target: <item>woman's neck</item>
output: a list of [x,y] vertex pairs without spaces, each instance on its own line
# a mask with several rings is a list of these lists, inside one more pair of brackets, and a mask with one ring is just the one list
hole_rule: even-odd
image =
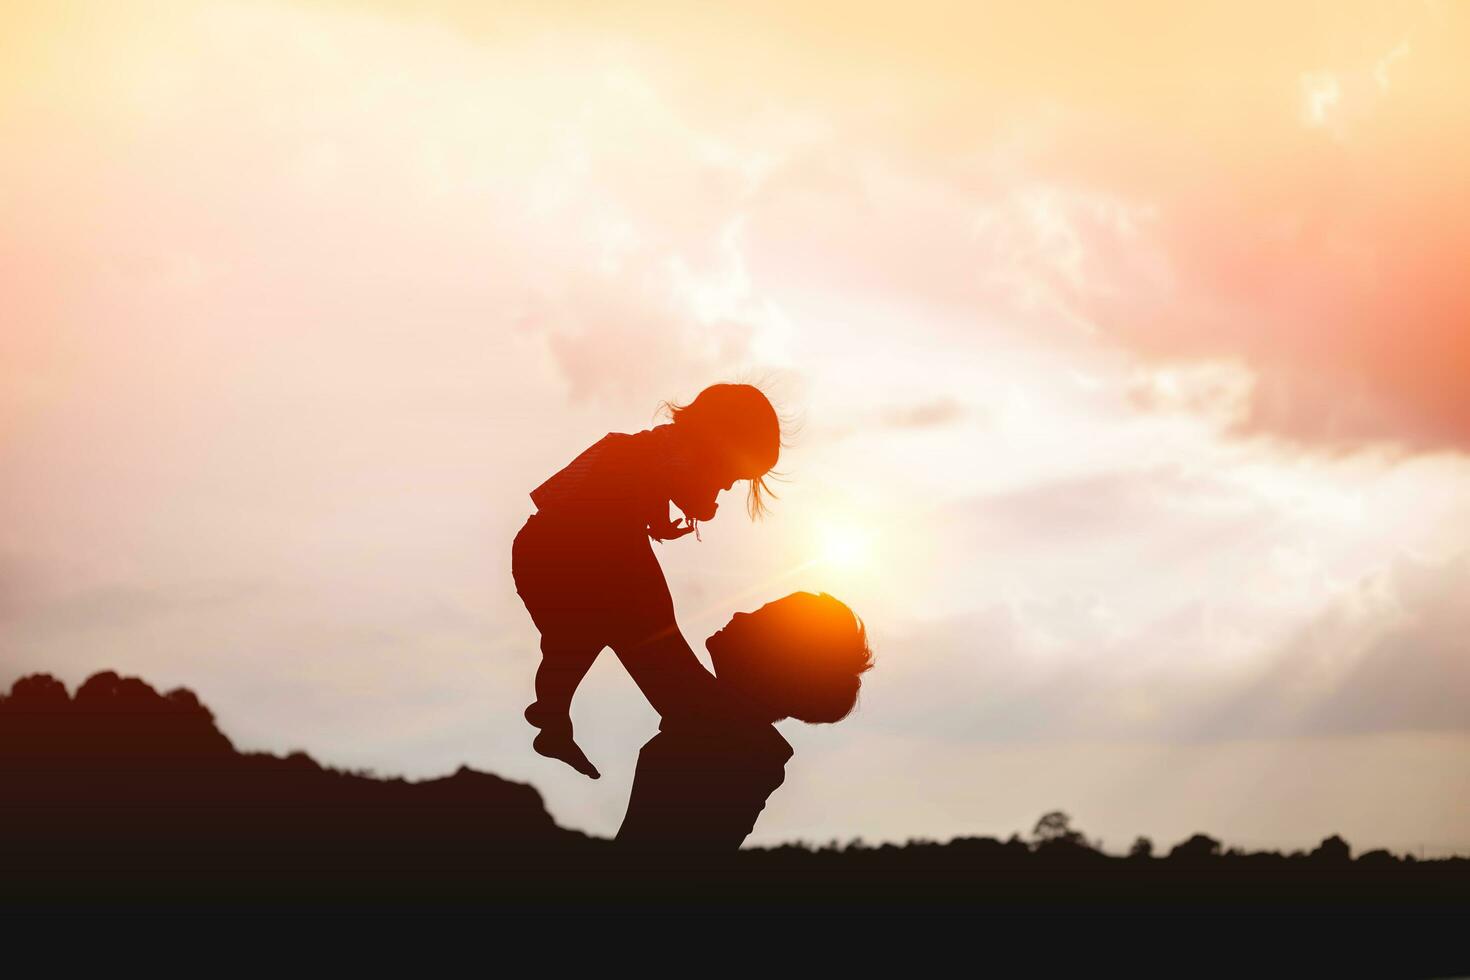
[[741,720],[759,724],[767,724],[776,722],[788,716],[771,706],[763,699],[732,684],[722,681],[717,678],[718,686],[726,693],[733,710]]

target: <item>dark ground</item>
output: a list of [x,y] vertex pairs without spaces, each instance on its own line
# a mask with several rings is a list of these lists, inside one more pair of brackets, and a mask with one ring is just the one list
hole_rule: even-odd
[[0,702],[0,912],[9,920],[56,913],[313,914],[469,916],[531,928],[577,912],[600,918],[736,920],[831,923],[841,936],[897,935],[908,929],[978,937],[1027,950],[1031,965],[1081,961],[1107,971],[1132,949],[1181,949],[1180,973],[1205,972],[1232,962],[1253,973],[1445,976],[1470,974],[1470,859],[1420,861],[1379,851],[1353,857],[1347,843],[1331,837],[1309,854],[1222,852],[1220,842],[1199,834],[1163,855],[1104,855],[1054,814],[1031,840],[976,837],[902,845],[750,849],[719,858],[623,852],[609,842],[556,826],[534,788],[463,768],[451,776],[413,783],[324,768],[307,756],[236,752],[192,692],[159,694],[145,683],[108,672],[93,676],[72,695],[46,674],[22,678]]

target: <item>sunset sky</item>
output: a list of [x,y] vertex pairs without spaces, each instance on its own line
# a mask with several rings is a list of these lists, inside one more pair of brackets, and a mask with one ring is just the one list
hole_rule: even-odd
[[19,2],[0,7],[0,683],[45,670],[74,685],[101,668],[196,690],[240,749],[305,750],[327,764],[423,778],[468,765],[536,785],[560,824],[608,836],[622,819],[637,752],[658,721],[614,657],[603,654],[574,706],[580,740],[605,777],[595,783],[532,753],[526,722],[538,637],[510,582],[510,540],[532,508],[526,493],[601,435],[654,425],[657,405],[722,380],[759,381],[792,423],[772,516],[752,524],[732,495],[702,534],[658,546],[685,634],[695,649],[732,614],[797,589],[833,592],[866,620],[876,658],[854,715],[837,725],[780,724],[796,751],[750,842],[1023,834],[1050,808],[1117,851],[1141,833],[1166,846],[1198,830],[1244,847],[1309,848],[1325,835],[1429,855],[1470,849],[1470,2],[763,3],[195,2]]

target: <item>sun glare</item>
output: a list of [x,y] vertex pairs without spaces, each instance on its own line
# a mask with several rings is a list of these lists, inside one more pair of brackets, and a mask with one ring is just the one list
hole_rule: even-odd
[[820,557],[827,564],[838,568],[852,570],[869,567],[872,556],[872,546],[871,537],[865,531],[850,525],[829,524],[822,528]]

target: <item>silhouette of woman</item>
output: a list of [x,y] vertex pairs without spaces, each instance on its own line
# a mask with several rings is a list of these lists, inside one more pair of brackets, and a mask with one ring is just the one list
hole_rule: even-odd
[[623,848],[634,852],[673,854],[734,852],[751,832],[771,793],[783,783],[785,765],[794,752],[772,723],[790,717],[813,723],[833,723],[847,716],[856,704],[863,674],[874,665],[864,625],[849,607],[830,595],[799,592],[768,603],[752,613],[736,613],[726,626],[707,639],[717,691],[701,690],[702,710],[696,717],[664,719],[657,734],[640,751],[627,811],[616,840]]
[[[516,536],[512,550],[512,571],[517,590],[541,635],[542,661],[535,676],[536,701],[526,709],[525,718],[540,731],[533,744],[538,753],[564,762],[593,779],[600,775],[574,740],[569,710],[575,690],[604,646],[611,646],[651,704],[663,715],[697,710],[698,696],[713,681],[678,632],[670,592],[649,541],[680,538],[715,516],[718,494],[743,478],[750,483],[746,508],[753,519],[764,513],[765,478],[777,462],[781,442],[780,421],[765,395],[749,384],[717,384],[705,389],[688,405],[667,405],[672,422],[633,434],[611,432],[530,493],[537,508]],[[670,503],[683,513],[683,522],[670,521]]]

